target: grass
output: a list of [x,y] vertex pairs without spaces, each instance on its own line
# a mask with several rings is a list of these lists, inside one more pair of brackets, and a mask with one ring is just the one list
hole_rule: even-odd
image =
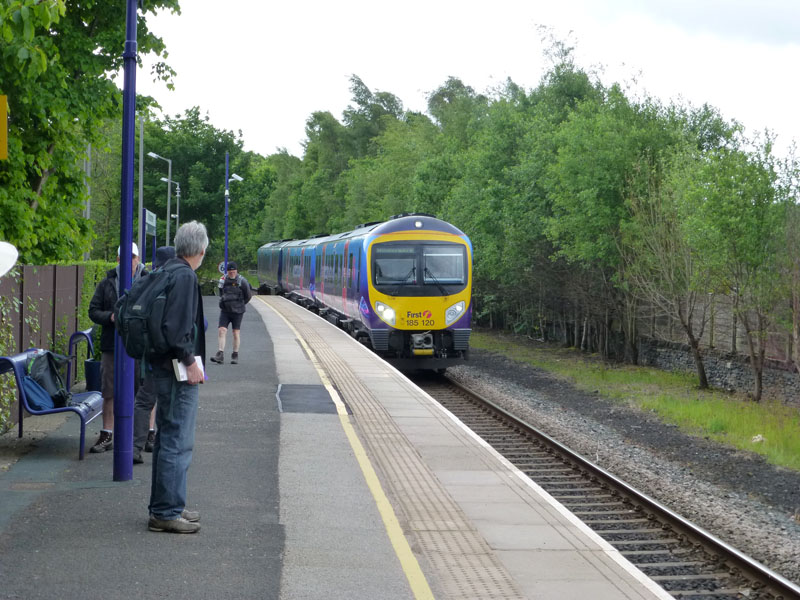
[[656,414],[663,422],[675,425],[688,434],[711,439],[735,448],[759,454],[772,464],[800,471],[800,410],[769,399],[757,404],[748,400],[744,394],[732,394],[718,390],[698,390],[696,376],[690,373],[668,372],[653,368],[605,363],[598,358],[575,350],[554,347],[511,335],[473,331],[470,342],[472,347],[502,354],[515,360],[541,368],[570,382],[582,391],[594,392],[615,402],[626,403]]

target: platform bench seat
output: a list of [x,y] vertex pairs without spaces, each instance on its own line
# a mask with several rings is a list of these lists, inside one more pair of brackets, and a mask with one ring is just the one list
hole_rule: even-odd
[[86,425],[97,417],[101,415],[103,410],[103,398],[99,392],[86,392],[73,394],[70,406],[41,410],[34,409],[29,405],[23,384],[28,360],[38,349],[30,349],[22,353],[11,356],[0,356],[0,374],[13,372],[16,382],[19,404],[18,436],[23,437],[23,409],[32,415],[41,415],[68,412],[75,412],[80,417],[80,437],[79,460],[84,458],[85,435]]

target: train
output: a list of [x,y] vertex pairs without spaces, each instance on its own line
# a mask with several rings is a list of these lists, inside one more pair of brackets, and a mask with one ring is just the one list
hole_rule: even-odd
[[259,293],[284,295],[339,326],[400,370],[431,370],[440,372],[468,358],[472,310],[472,245],[467,235],[451,224],[425,213],[405,213],[381,222],[365,223],[348,232],[266,243],[257,250]]

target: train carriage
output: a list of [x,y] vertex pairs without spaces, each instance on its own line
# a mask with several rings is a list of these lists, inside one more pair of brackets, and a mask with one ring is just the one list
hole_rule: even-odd
[[[347,233],[265,244],[258,251],[260,289],[277,291],[313,310],[342,327],[399,368],[443,369],[467,358],[471,328],[472,248],[468,237],[455,227],[430,215],[408,214],[394,217],[385,222],[365,224]],[[276,254],[279,268],[275,270]]]

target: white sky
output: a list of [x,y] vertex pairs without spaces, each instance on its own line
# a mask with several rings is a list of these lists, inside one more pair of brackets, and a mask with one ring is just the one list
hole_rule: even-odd
[[720,109],[725,118],[741,121],[751,135],[768,127],[778,136],[778,153],[784,153],[793,139],[800,140],[800,77],[800,2],[796,0],[426,0],[407,0],[390,4],[376,0],[307,0],[303,1],[237,0],[183,0],[182,14],[150,17],[150,29],[164,38],[169,54],[167,61],[177,72],[174,92],[150,81],[148,65],[137,73],[137,92],[154,96],[171,117],[197,104],[216,128],[243,132],[244,148],[266,156],[281,148],[302,157],[305,121],[315,111],[329,111],[338,119],[351,100],[348,78],[356,73],[372,91],[393,92],[407,109],[426,112],[426,96],[454,75],[480,93],[503,83],[507,77],[527,89],[535,87],[548,66],[537,25],[551,26],[560,40],[572,41],[578,66],[598,70],[605,85],[616,81],[664,100],[681,99],[696,106],[706,102]]

